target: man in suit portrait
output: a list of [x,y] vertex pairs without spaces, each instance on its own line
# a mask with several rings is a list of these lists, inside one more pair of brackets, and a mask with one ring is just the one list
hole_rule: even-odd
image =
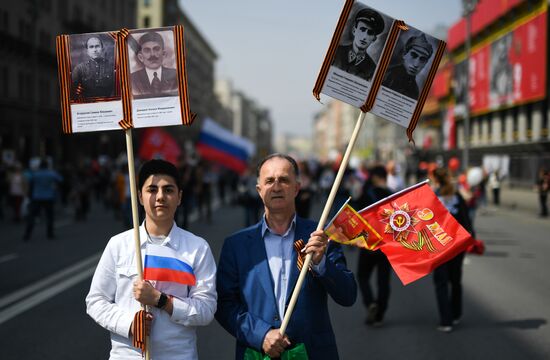
[[137,96],[144,95],[154,97],[167,95],[178,96],[178,85],[176,69],[167,67],[163,65],[166,54],[164,41],[161,35],[156,32],[151,31],[145,33],[139,38],[138,43],[137,58],[143,66],[143,68],[131,74],[131,81],[132,95]]
[[98,35],[92,35],[84,41],[83,47],[86,53],[87,60],[78,64],[73,70],[71,74],[73,86],[72,87],[72,97],[74,101],[82,98],[109,97],[114,96],[114,83],[115,79],[114,72],[114,62],[105,56],[105,49],[103,41]]
[[384,31],[384,21],[381,15],[377,12],[369,8],[365,8],[357,12],[351,32],[353,40],[351,44],[345,45],[341,45],[337,48],[334,60],[333,65],[346,72],[360,77],[371,82],[376,66],[376,64],[367,52],[368,47],[376,41],[378,35]]
[[[236,340],[236,350],[235,359],[243,359],[245,352],[252,350],[266,354],[272,358],[279,358],[284,351],[291,351],[298,344],[303,344],[310,359],[338,359],[335,336],[331,325],[327,304],[328,295],[341,306],[353,306],[357,296],[357,286],[352,272],[347,269],[345,258],[339,243],[330,242],[322,230],[316,230],[317,223],[296,216],[295,200],[300,188],[298,167],[295,160],[289,156],[281,154],[272,154],[260,161],[257,171],[257,190],[263,202],[265,213],[259,223],[239,231],[225,239],[220,256],[217,276],[218,308],[215,316],[218,321]],[[300,272],[298,266],[299,252],[305,254],[312,253],[312,261],[284,336],[279,331]],[[305,244],[303,253],[297,249],[301,239]]]
[[400,93],[410,98],[417,100],[419,96],[419,88],[417,82],[417,76],[427,63],[433,54],[433,47],[428,41],[425,35],[422,34],[417,36],[411,36],[405,44],[400,61],[396,64],[390,66],[387,71],[384,79],[382,85]]

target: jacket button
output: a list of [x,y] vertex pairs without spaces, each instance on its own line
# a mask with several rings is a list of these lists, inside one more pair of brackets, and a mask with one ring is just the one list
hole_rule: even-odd
[[272,319],[275,321],[279,321],[280,320],[278,316],[276,316]]

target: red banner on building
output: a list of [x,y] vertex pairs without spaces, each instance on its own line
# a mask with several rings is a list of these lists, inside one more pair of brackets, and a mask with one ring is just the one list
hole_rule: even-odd
[[[546,42],[547,26],[547,12],[543,12],[531,20],[520,25],[510,32],[505,34],[494,41],[478,49],[471,54],[469,70],[469,87],[470,109],[474,114],[496,109],[506,105],[514,105],[530,101],[535,101],[546,96],[546,70],[547,48]],[[464,89],[466,70],[464,61],[455,65],[453,78],[455,85],[454,89],[456,102],[455,114],[462,117],[464,113],[465,87]]]
[[[492,23],[496,21],[515,7],[523,2],[525,0],[481,0],[477,5],[472,15],[472,35],[475,35]],[[466,36],[466,22],[464,18],[462,18],[451,27],[448,32],[447,48],[452,51],[464,43]]]

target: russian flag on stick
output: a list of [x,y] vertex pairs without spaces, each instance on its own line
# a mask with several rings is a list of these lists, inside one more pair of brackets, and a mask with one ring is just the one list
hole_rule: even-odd
[[194,286],[196,283],[196,279],[192,267],[188,264],[176,258],[176,253],[171,249],[162,245],[147,244],[147,250],[145,258],[144,271],[143,275],[145,280],[151,280],[173,282]]
[[228,168],[240,174],[244,172],[247,167],[247,162],[250,157],[255,151],[255,147],[253,143],[246,139],[235,135],[212,120],[207,118],[203,122],[203,124],[197,144],[197,150],[201,157],[219,164]]

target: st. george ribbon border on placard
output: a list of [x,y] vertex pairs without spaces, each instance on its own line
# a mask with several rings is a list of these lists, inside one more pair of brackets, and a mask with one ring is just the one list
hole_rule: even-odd
[[348,18],[355,0],[346,0],[334,33],[326,55],[320,70],[313,90],[313,94],[316,99],[320,102],[320,94],[325,81],[334,58],[339,42],[341,36],[344,30]]
[[[401,31],[406,31],[409,29],[404,21],[395,19],[391,28],[373,80],[365,102],[359,109],[364,113],[368,112],[373,108],[386,71],[392,57],[395,46]],[[328,49],[313,89],[313,95],[320,102],[320,95],[338,46],[340,38],[344,30],[348,18],[355,0],[346,0]],[[431,67],[419,97],[414,111],[406,131],[409,141],[414,143],[413,137],[413,133],[419,120],[421,113],[446,46],[444,41],[439,40],[438,47]]]
[[413,136],[413,132],[418,122],[424,105],[430,90],[433,81],[446,47],[446,42],[439,40],[438,47],[430,70],[427,77],[423,88],[418,100],[418,102],[408,127],[407,128],[406,132],[409,139],[414,144]]
[[[124,28],[119,31],[108,32],[109,35],[116,39],[116,53],[115,55],[117,70],[115,86],[120,89],[121,99],[123,106],[123,119],[118,123],[121,128],[125,130],[133,128],[132,113],[132,99],[130,83],[130,78],[128,66],[128,57],[127,38],[130,33],[128,29]],[[60,35],[56,37],[56,53],[58,61],[58,67],[62,124],[62,129],[65,134],[69,134],[73,133],[71,113],[71,81],[70,58],[69,35]],[[181,25],[176,25],[172,27],[174,34],[174,44],[176,57],[179,95],[179,99],[181,111],[182,125],[190,126],[196,117],[196,113],[191,113],[189,101],[187,80],[186,63],[186,51],[184,37],[184,27]]]

